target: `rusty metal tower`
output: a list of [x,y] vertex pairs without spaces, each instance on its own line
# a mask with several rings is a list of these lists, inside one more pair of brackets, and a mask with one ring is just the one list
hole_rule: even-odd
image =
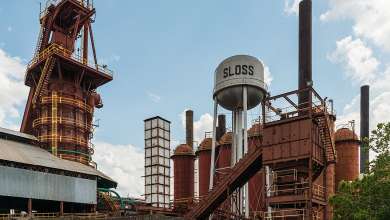
[[[93,122],[94,107],[99,108],[103,106],[100,96],[95,89],[113,79],[112,72],[104,66],[98,66],[91,23],[94,22],[95,9],[89,0],[49,0],[40,14],[40,20],[41,28],[34,56],[32,60],[28,63],[25,78],[25,84],[30,87],[30,90],[20,131],[35,135],[41,143],[41,147],[61,158],[91,165],[91,156],[93,152],[93,146],[90,141],[93,135]],[[92,47],[93,62],[89,62],[88,55],[88,48]]]

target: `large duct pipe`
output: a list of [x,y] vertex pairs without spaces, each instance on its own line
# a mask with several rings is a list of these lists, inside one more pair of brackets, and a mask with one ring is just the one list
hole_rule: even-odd
[[361,122],[360,129],[361,146],[360,149],[360,173],[365,173],[367,170],[367,164],[369,161],[369,152],[364,141],[364,139],[369,138],[369,85],[365,85],[361,87],[361,101],[360,106],[361,110],[360,115],[360,124]]
[[218,119],[217,136],[217,140],[218,142],[221,138],[226,132],[226,116],[222,114],[220,115],[218,115]]
[[[304,89],[312,85],[312,0],[302,0],[299,5],[299,73],[298,86],[299,90]],[[298,94],[298,103],[300,108],[307,108],[310,100],[310,91],[306,91]]]
[[185,112],[186,116],[186,144],[192,148],[193,148],[193,116],[193,112],[192,110],[188,110]]

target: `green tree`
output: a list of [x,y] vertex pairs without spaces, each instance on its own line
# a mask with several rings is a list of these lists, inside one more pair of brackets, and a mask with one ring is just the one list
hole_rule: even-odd
[[334,208],[334,220],[390,220],[390,123],[380,123],[372,133],[369,140],[363,140],[365,146],[376,153],[376,158],[369,163],[369,169],[363,177],[357,180],[350,182],[343,181],[339,184],[337,194],[330,199],[330,203]]

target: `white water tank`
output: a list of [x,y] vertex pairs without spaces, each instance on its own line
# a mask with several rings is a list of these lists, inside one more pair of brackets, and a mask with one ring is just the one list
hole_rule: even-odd
[[216,98],[219,105],[228,110],[234,111],[243,108],[243,90],[244,86],[247,86],[247,94],[248,110],[258,105],[263,99],[266,93],[266,85],[264,81],[264,65],[260,60],[252,56],[246,55],[237,55],[225,59],[217,68],[215,72],[215,77],[214,98]]

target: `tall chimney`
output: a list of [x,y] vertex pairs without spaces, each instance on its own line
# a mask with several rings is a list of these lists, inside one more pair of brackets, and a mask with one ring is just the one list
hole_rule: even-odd
[[186,144],[192,148],[193,148],[193,111],[191,110],[187,110],[185,114],[186,114]]
[[[312,85],[312,0],[302,0],[299,5],[299,73],[298,86],[299,90],[304,89]],[[298,101],[299,107],[304,108],[308,107],[310,99],[310,92],[309,91],[298,94]]]
[[217,130],[216,139],[219,141],[222,136],[226,133],[226,116],[222,114],[220,115],[218,115],[218,125]]
[[367,148],[366,150],[366,144],[362,141],[366,138],[369,138],[369,85],[365,85],[361,87],[361,93],[360,114],[360,137],[362,142],[360,148],[360,173],[365,173],[367,170],[367,164],[369,161],[369,152]]

